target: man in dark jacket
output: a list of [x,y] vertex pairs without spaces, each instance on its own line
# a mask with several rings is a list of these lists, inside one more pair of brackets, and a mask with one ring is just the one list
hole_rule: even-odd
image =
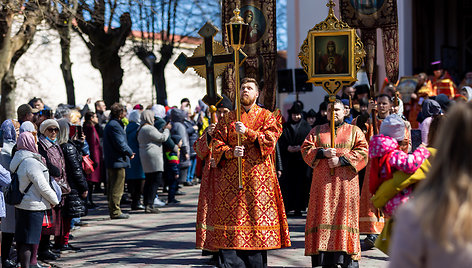
[[108,198],[109,214],[112,219],[125,219],[129,218],[129,215],[121,212],[120,205],[121,198],[124,190],[125,174],[125,168],[130,167],[130,159],[134,158],[134,154],[132,150],[128,145],[126,135],[122,121],[126,113],[124,108],[120,103],[116,103],[111,106],[110,120],[104,130],[103,138],[105,159],[104,159],[108,174],[108,185],[107,189],[108,193],[107,198]]

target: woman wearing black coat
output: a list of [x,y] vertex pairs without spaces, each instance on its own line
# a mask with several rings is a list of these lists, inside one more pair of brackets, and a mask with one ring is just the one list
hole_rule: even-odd
[[79,248],[73,247],[68,243],[70,230],[70,224],[72,219],[86,215],[85,201],[84,201],[88,193],[88,185],[85,176],[83,172],[81,151],[76,146],[69,138],[70,126],[67,119],[58,119],[59,129],[59,135],[58,142],[62,150],[64,157],[68,184],[70,185],[71,191],[66,197],[63,210],[63,226],[65,235],[58,238],[56,241],[55,247],[61,250],[79,250]]

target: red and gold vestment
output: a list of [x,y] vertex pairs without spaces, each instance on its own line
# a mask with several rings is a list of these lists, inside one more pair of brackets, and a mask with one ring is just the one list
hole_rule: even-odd
[[326,158],[316,158],[319,150],[331,147],[331,137],[329,124],[317,126],[310,132],[302,146],[301,150],[305,162],[313,168],[313,173],[305,234],[305,255],[316,255],[323,251],[327,252],[342,251],[352,256],[354,260],[360,259],[359,222],[359,182],[357,172],[366,166],[368,154],[368,144],[362,131],[356,126],[345,123],[336,128],[335,146],[338,157],[343,157],[349,164],[345,166],[341,166],[334,169],[334,175],[330,175],[330,169]]
[[234,156],[234,148],[237,144],[237,135],[235,130],[236,114],[234,110],[218,122],[214,135],[213,157],[220,173],[217,177],[210,176],[212,179],[214,194],[211,204],[212,212],[208,214],[207,227],[207,240],[209,246],[216,249],[265,250],[287,247],[291,245],[287,220],[280,189],[275,170],[273,153],[275,149],[276,143],[282,132],[281,124],[270,111],[254,105],[248,112],[242,111],[241,121],[248,128],[247,133],[243,135],[242,144],[245,148],[242,159],[243,165],[243,188],[239,190],[238,173],[238,160]]

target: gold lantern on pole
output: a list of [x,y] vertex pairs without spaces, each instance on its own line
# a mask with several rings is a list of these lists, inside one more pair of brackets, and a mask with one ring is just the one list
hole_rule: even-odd
[[[240,82],[239,71],[240,65],[239,61],[240,51],[245,45],[247,37],[248,28],[248,24],[246,24],[240,14],[239,8],[236,8],[233,12],[234,14],[229,23],[226,24],[226,31],[228,39],[229,45],[233,48],[234,52],[234,56],[235,80],[235,95],[237,122],[241,121],[241,114],[240,91]],[[242,177],[242,158],[238,156],[239,187],[241,189],[243,188]],[[241,146],[241,136],[238,132],[238,146]]]

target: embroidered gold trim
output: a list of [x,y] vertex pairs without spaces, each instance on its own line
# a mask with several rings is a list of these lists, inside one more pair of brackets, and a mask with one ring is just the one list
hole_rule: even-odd
[[284,226],[277,225],[273,226],[228,226],[220,225],[212,226],[204,224],[197,224],[196,228],[198,229],[202,229],[211,231],[218,230],[239,231],[247,231],[254,230],[258,231],[271,230],[278,230],[284,227]]
[[313,233],[317,233],[320,229],[325,230],[343,230],[347,231],[351,233],[359,234],[359,230],[360,229],[351,227],[344,225],[337,225],[319,224],[321,225],[306,230],[306,235]]

